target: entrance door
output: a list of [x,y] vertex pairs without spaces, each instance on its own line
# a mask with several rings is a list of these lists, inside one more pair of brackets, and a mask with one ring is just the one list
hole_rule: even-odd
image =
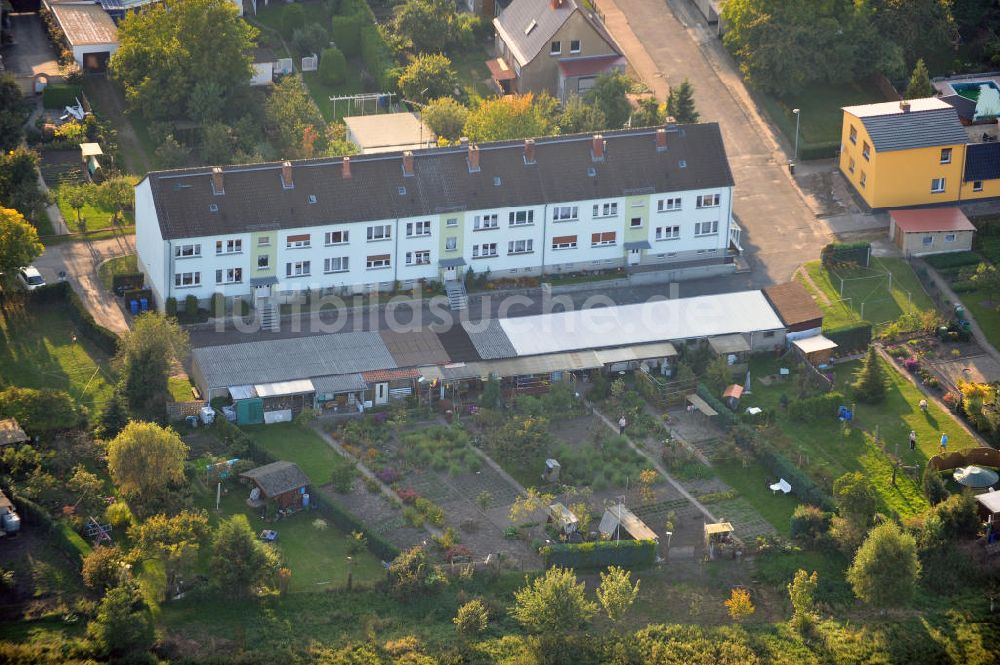
[[385,405],[388,401],[388,383],[377,383],[375,387],[375,405]]
[[266,299],[270,297],[272,292],[272,285],[267,284],[256,286],[254,290],[254,295],[255,301],[257,300]]
[[628,257],[628,265],[637,265],[640,263],[641,255],[641,249],[630,249]]
[[457,279],[458,275],[456,266],[449,266],[444,269],[444,281],[453,281]]

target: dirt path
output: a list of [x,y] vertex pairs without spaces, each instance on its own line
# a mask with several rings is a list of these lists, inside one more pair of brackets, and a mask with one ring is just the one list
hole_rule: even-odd
[[142,176],[153,169],[153,157],[147,153],[131,121],[125,113],[124,100],[121,93],[105,75],[91,75],[86,78],[85,91],[97,115],[104,120],[112,120],[115,127],[125,170],[130,173]]
[[793,279],[797,276],[801,275],[806,283],[807,282],[813,292],[823,305],[830,306],[832,303],[824,291],[817,286],[804,266],[800,266],[793,275]]

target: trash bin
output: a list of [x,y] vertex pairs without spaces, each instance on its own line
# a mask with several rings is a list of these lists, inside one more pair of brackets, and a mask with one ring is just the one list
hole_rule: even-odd
[[129,307],[130,311],[133,315],[137,315],[139,311],[139,302],[135,299],[129,300]]
[[144,297],[140,299],[140,308],[142,312],[144,312],[148,311],[149,307],[149,303],[148,298]]
[[794,162],[789,162],[788,167],[790,174],[794,175],[795,171],[795,166],[796,166]]

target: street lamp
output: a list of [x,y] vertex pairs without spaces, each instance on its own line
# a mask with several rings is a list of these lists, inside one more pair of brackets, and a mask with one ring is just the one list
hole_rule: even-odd
[[799,134],[800,120],[801,116],[799,108],[793,109],[793,113],[796,117],[796,126],[794,143],[793,158],[793,164],[797,162],[798,154],[798,146]]

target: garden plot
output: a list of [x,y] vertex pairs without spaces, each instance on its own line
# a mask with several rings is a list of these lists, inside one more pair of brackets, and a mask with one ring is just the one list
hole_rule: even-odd
[[46,184],[50,189],[55,189],[62,184],[79,184],[86,181],[84,176],[80,150],[53,150],[43,152],[40,167],[39,167]]
[[382,538],[402,551],[420,544],[429,538],[426,529],[413,527],[404,519],[398,506],[392,503],[381,493],[369,491],[359,478],[355,480],[349,493],[337,493],[330,484],[321,486],[319,490],[326,498],[357,518],[365,525],[368,532]]

